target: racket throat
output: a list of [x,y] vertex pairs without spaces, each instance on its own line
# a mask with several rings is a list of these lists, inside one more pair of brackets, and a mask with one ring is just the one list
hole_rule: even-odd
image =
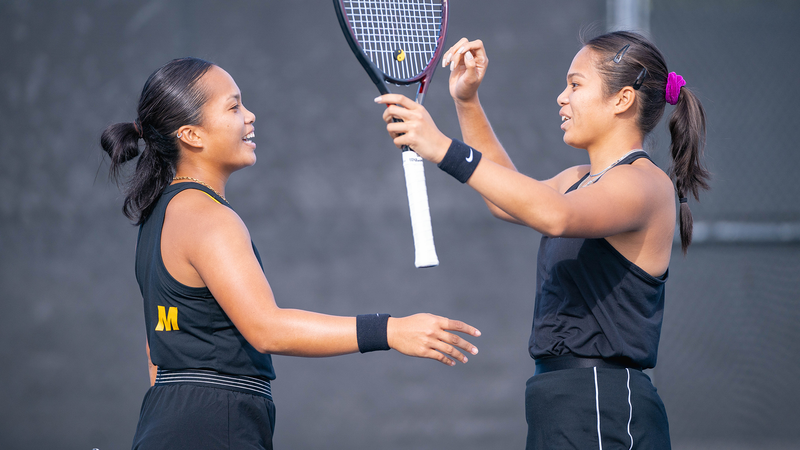
[[419,87],[415,100],[417,103],[422,104],[427,90],[427,84],[424,80],[419,83]]

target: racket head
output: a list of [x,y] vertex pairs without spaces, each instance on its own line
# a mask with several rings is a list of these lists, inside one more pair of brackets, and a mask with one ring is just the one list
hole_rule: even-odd
[[389,92],[385,82],[403,86],[415,83],[421,83],[419,94],[424,94],[427,89],[427,82],[433,74],[443,51],[449,16],[448,0],[389,0],[375,1],[353,0],[333,0],[339,22],[347,41],[359,61],[383,95]]

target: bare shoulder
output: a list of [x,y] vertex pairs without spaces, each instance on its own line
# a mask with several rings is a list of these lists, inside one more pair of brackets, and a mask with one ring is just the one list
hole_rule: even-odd
[[249,233],[244,223],[234,210],[218,202],[203,191],[196,189],[186,189],[175,196],[167,207],[165,222],[178,227],[183,235],[198,243],[210,240],[244,238],[249,241]]
[[615,235],[605,236],[606,240],[624,256],[642,269],[654,276],[659,276],[665,272],[669,264],[676,218],[675,193],[672,182],[666,173],[650,161],[642,158],[629,165],[619,166],[608,172],[598,184],[605,192],[608,198],[613,198],[615,211],[622,216],[632,218],[634,227]]
[[618,173],[631,177],[631,181],[635,182],[636,185],[646,189],[649,194],[661,197],[671,201],[674,194],[674,187],[672,181],[664,171],[647,158],[640,158],[632,163],[621,167],[623,169]]
[[636,203],[642,208],[660,208],[674,203],[674,188],[672,182],[667,174],[648,159],[642,158],[632,163],[615,167],[603,176],[605,182],[598,183],[618,197],[627,201]]

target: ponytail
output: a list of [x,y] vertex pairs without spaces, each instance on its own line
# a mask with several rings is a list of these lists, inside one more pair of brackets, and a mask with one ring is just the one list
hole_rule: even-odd
[[[183,58],[171,61],[152,74],[145,84],[138,105],[138,118],[133,123],[118,123],[110,126],[101,134],[101,147],[111,157],[110,177],[119,184],[121,165],[139,156],[135,170],[126,184],[123,214],[138,225],[144,222],[152,211],[161,192],[173,181],[180,153],[175,135],[180,126],[200,124],[201,108],[206,100],[205,92],[196,84],[200,77],[208,71],[213,64],[197,58]],[[139,139],[144,140],[144,148],[140,154]]]
[[138,142],[140,137],[134,123],[118,123],[108,127],[101,135],[101,146],[111,159],[110,175],[116,182],[119,178],[119,172],[123,164],[139,155],[139,147]]
[[126,184],[125,191],[126,196],[122,208],[125,216],[139,225],[149,216],[160,194],[171,182],[175,174],[175,167],[178,159],[179,151],[175,141],[171,142],[153,130],[149,130],[144,151],[140,155],[138,142],[140,138],[138,125],[134,123],[120,123],[109,126],[101,135],[101,145],[111,158],[110,176],[118,185],[121,177],[120,172],[123,164],[139,156],[135,170]]
[[669,118],[669,127],[671,138],[670,152],[672,160],[668,175],[673,179],[680,202],[679,219],[679,226],[682,252],[686,253],[692,240],[693,218],[689,207],[686,201],[689,193],[698,201],[700,189],[708,190],[710,174],[704,166],[702,162],[705,144],[706,130],[706,119],[704,109],[699,99],[685,86],[680,89],[680,95],[674,110]]
[[606,95],[612,95],[629,85],[637,91],[638,126],[643,138],[652,132],[663,116],[667,102],[676,106],[669,120],[671,139],[670,150],[672,161],[668,172],[675,185],[680,203],[679,222],[682,249],[685,254],[692,240],[693,219],[686,200],[689,193],[699,201],[699,189],[709,189],[710,174],[702,164],[706,133],[705,112],[699,100],[685,85],[685,80],[677,74],[668,72],[664,57],[655,45],[640,34],[624,31],[615,31],[594,38],[584,44],[599,55],[595,62],[598,71],[603,79]]

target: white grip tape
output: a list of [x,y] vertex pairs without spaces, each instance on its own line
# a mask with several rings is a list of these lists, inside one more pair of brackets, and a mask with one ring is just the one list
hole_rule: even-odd
[[434,244],[425,178],[423,160],[419,155],[412,151],[403,151],[402,155],[410,213],[415,251],[415,267],[420,268],[437,266],[439,263]]

